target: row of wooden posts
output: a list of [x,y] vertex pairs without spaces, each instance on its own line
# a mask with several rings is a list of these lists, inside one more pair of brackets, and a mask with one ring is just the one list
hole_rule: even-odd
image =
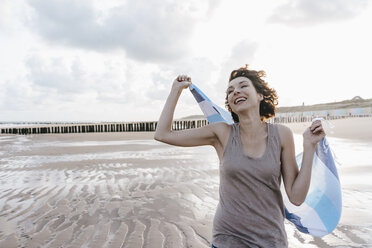
[[[131,123],[116,123],[94,124],[50,124],[44,125],[40,124],[32,126],[2,128],[0,132],[2,134],[21,134],[25,135],[30,134],[38,134],[73,133],[83,133],[106,132],[148,132],[155,131],[158,122],[133,122]],[[182,120],[180,121],[174,121],[172,126],[173,130],[181,130],[186,129],[197,128],[208,124],[207,120]]]
[[[1,128],[0,130],[0,134],[39,134],[62,133],[81,133],[104,132],[150,132],[155,131],[158,122],[132,122],[130,123],[116,123],[84,124],[40,124],[32,126],[17,127]],[[174,121],[172,127],[173,130],[181,130],[201,127],[207,125],[208,121],[204,119],[198,119],[194,120],[182,120]],[[305,122],[309,122],[316,116],[294,116],[290,117],[274,117],[269,120],[270,123],[282,123]],[[358,115],[352,116],[320,116],[327,120],[331,120],[356,117],[369,117],[372,115]]]

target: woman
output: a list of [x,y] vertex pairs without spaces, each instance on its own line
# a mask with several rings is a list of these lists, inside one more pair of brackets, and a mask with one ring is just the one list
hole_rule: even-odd
[[313,122],[303,135],[303,145],[304,151],[301,169],[299,171],[295,158],[295,151],[293,135],[290,129],[282,125],[265,123],[265,120],[275,115],[275,110],[277,103],[277,96],[275,90],[271,89],[263,79],[265,75],[263,71],[249,70],[247,66],[231,72],[226,94],[226,106],[231,113],[235,123],[231,125],[224,123],[215,123],[196,129],[177,131],[171,130],[174,111],[181,92],[191,84],[191,78],[185,75],[180,75],[174,80],[172,88],[160,117],[155,134],[155,139],[162,142],[179,146],[193,146],[210,145],[214,147],[220,160],[220,177],[219,202],[213,224],[213,234],[212,247],[224,248],[231,247],[288,247],[284,225],[284,207],[280,190],[281,178],[283,178],[284,186],[289,199],[294,205],[301,205],[304,201],[309,188],[312,162],[316,145],[325,135],[320,121]]

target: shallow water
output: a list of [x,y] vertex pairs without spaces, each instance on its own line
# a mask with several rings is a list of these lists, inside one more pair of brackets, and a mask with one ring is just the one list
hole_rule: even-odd
[[[218,159],[212,147],[181,148],[165,145],[152,140],[100,141],[84,140],[80,141],[64,139],[60,136],[46,139],[35,139],[36,136],[0,136],[0,248],[9,245],[32,247],[53,247],[63,244],[68,247],[210,247],[212,222],[215,209],[218,202]],[[369,210],[372,206],[372,143],[354,141],[332,138],[327,138],[340,163],[339,172],[343,197],[343,211],[339,225],[333,233],[322,238],[317,238],[298,232],[291,223],[285,222],[290,247],[372,247],[372,215]],[[296,154],[301,151],[302,137],[295,134]]]

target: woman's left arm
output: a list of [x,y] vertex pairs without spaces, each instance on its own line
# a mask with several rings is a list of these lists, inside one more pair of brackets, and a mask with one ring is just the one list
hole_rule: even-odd
[[312,164],[316,145],[325,135],[321,122],[322,121],[314,121],[311,126],[307,128],[303,134],[303,155],[301,168],[299,171],[295,157],[295,149],[292,131],[287,127],[280,125],[279,130],[282,146],[281,156],[282,172],[285,190],[290,201],[295,205],[299,206],[304,202],[309,188],[311,176]]

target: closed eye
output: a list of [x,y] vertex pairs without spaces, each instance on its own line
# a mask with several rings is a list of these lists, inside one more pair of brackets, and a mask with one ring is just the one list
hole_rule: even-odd
[[[246,83],[248,82],[242,81],[244,82],[240,82],[240,88],[244,88],[250,86]],[[233,88],[231,88],[226,91],[227,95],[229,95],[234,91]]]

